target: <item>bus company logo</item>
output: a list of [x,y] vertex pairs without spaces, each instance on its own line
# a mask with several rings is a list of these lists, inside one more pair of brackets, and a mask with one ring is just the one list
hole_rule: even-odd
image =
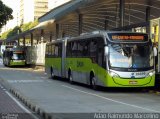
[[132,71],[131,76],[131,78],[135,78],[135,75]]

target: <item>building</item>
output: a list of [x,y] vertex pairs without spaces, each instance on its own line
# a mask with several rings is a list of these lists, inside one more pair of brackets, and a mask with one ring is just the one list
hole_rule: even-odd
[[20,10],[19,15],[20,13],[19,20],[20,24],[29,23],[27,22],[33,21],[37,19],[41,16],[47,12],[48,12],[48,0],[20,0]]
[[62,5],[63,4],[67,3],[68,2],[72,0],[15,0],[15,4],[10,5],[10,6],[13,10],[14,13],[13,14],[14,19],[7,22],[7,24],[2,28],[0,32],[1,34],[6,31],[12,28],[13,28],[18,25],[20,26],[22,24],[29,23],[27,22],[33,21],[37,19],[41,16],[45,14],[46,12],[50,11],[50,10]]
[[50,10],[57,7],[70,1],[72,0],[48,0],[48,6],[49,10]]

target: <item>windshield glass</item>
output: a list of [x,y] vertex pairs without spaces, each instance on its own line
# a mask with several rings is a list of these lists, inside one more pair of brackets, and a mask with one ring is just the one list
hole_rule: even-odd
[[24,60],[24,54],[22,53],[13,53],[12,59],[15,60]]
[[109,47],[109,63],[111,67],[120,68],[148,68],[153,66],[153,52],[152,47],[148,44],[110,44]]

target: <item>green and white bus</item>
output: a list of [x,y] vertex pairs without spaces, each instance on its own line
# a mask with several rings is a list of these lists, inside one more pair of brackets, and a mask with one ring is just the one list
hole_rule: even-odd
[[143,33],[136,33],[121,31],[108,32],[106,31],[98,31],[95,32],[84,34],[77,37],[61,39],[47,44],[46,48],[45,69],[47,73],[51,75],[51,77],[56,76],[68,78],[70,82],[78,82],[90,85],[94,88],[97,88],[97,86],[112,87],[151,87],[155,85],[154,57],[153,48],[152,42],[149,39],[147,34]]
[[24,48],[18,47],[20,48],[6,48],[8,49],[4,50],[3,55],[3,64],[6,66],[25,66],[26,64],[25,57],[25,53]]

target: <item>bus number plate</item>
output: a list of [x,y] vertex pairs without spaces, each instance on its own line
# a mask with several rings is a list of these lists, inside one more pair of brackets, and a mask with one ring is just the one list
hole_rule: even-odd
[[136,82],[138,81],[129,81],[129,84],[133,85],[138,83]]

